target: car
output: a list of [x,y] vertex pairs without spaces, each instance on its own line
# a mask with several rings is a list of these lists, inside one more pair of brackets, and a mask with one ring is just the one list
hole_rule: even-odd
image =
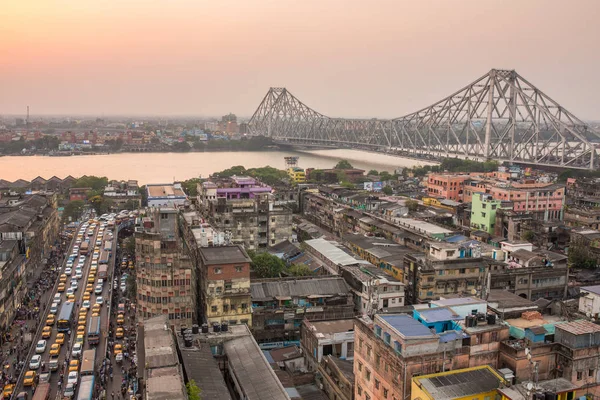
[[116,290],[118,287],[118,283],[116,279],[113,283],[113,290]]
[[67,384],[70,384],[77,385],[78,381],[78,372],[74,371],[72,371],[68,373]]
[[78,320],[78,324],[81,325],[85,325],[87,321],[87,317],[85,316],[80,316]]
[[93,285],[91,284],[87,284],[86,287],[85,292],[91,292],[93,289]]
[[59,282],[62,283],[66,283],[67,277],[67,275],[65,274],[61,274],[61,276],[59,278]]
[[50,313],[52,314],[56,314],[58,311],[58,304],[56,303],[52,303],[51,307],[50,308]]
[[55,343],[51,345],[49,354],[52,356],[57,355],[57,357],[60,353],[61,345],[57,343]]
[[94,311],[92,313],[92,317],[98,317],[100,316],[100,312]]
[[37,342],[36,348],[35,352],[38,354],[42,354],[45,352],[47,344],[47,341],[42,339]]
[[97,282],[97,285],[103,286],[104,280],[105,279],[99,278]]
[[70,295],[74,295],[75,291],[73,287],[69,287],[66,291],[66,295],[68,296]]
[[31,371],[27,371],[24,378],[23,385],[28,387],[29,386],[34,386],[35,383],[36,373],[37,372],[29,370]]
[[90,294],[89,293],[85,293],[83,297],[84,302],[85,301],[88,301],[89,303],[91,296],[90,298]]
[[41,373],[39,376],[39,383],[46,383],[50,381],[51,375],[49,372],[44,372],[46,373]]
[[29,368],[32,370],[38,370],[36,369],[40,368],[41,362],[41,355],[37,354],[33,356],[32,357],[29,364]]
[[55,315],[53,314],[49,314],[47,317],[46,321],[46,325],[50,326],[54,325],[55,321]]
[[115,355],[115,360],[118,364],[119,363],[123,361],[123,353],[119,353]]
[[92,312],[97,312],[98,314],[101,310],[101,305],[99,304],[94,304],[92,307]]
[[86,330],[85,327],[85,325],[78,325],[76,333],[78,335],[84,335]]
[[69,372],[73,372],[72,371],[78,372],[79,368],[79,360],[74,359],[69,362]]
[[7,399],[10,398],[10,397],[13,393],[16,385],[14,384],[8,384],[4,386],[3,391],[3,397]]
[[84,335],[77,335],[75,341],[75,343],[78,343],[83,344],[84,342]]
[[55,341],[56,344],[60,344],[60,345],[64,344],[65,340],[65,334],[63,333],[57,333],[57,335]]
[[102,285],[96,285],[95,290],[94,288],[94,292],[97,296],[98,295],[102,294],[103,289]]
[[89,309],[91,305],[90,306],[90,301],[88,300],[84,300],[82,304],[82,308]]
[[118,338],[123,338],[124,336],[124,329],[122,327],[118,327],[116,330],[115,337]]
[[60,294],[61,293],[65,291],[65,284],[63,283],[59,283],[58,288],[57,286],[57,290]]
[[73,262],[72,260],[68,260],[66,264],[66,268],[69,269],[73,266]]
[[75,394],[75,385],[71,384],[67,384],[63,393],[63,395],[64,397],[69,399],[74,398]]
[[114,355],[116,356],[118,354],[123,352],[122,345],[117,343],[117,344],[114,345]]
[[72,269],[68,267],[66,268],[65,269],[64,274],[67,274],[65,275],[70,276],[72,273]]
[[51,337],[52,332],[52,328],[49,326],[45,326],[42,331],[42,338],[46,339]]
[[[72,356],[74,357],[78,357],[82,352],[82,344],[80,343],[74,343],[73,346],[71,353]],[[79,332],[78,335],[80,335]],[[81,335],[83,335],[82,333]]]
[[69,301],[74,302],[75,300],[75,296],[74,294],[70,294],[66,296],[68,302]]
[[76,271],[75,276],[74,274],[75,279],[81,279],[83,277],[83,273],[80,271]]
[[103,297],[101,296],[97,296],[95,302],[97,303],[95,304],[103,305]]
[[71,288],[74,290],[72,291],[77,291],[78,289],[78,284],[77,280],[72,280],[71,283]]
[[60,304],[61,302],[61,294],[57,293],[54,296],[53,302],[57,304]]
[[123,314],[119,314],[117,317],[117,324],[121,324],[120,325],[124,324],[124,318]]

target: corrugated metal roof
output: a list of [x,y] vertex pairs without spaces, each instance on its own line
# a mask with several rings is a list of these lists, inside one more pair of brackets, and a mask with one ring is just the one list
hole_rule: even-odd
[[327,277],[321,278],[281,281],[255,282],[251,282],[251,296],[253,300],[258,299],[269,299],[278,296],[284,296],[299,297],[311,295],[335,295],[348,293],[349,289],[345,281],[342,277]]
[[435,335],[425,325],[406,314],[401,314],[399,315],[377,315],[376,318],[380,318],[395,329],[402,335],[406,337],[434,337]]
[[476,370],[458,371],[445,374],[435,374],[438,376],[424,377],[418,377],[416,378],[421,384],[423,388],[433,398],[437,400],[442,400],[469,397],[479,393],[485,393],[498,388],[502,382],[500,377],[496,375],[486,366]]
[[324,239],[320,238],[305,241],[306,244],[311,247],[316,251],[321,254],[326,258],[332,263],[336,265],[350,265],[362,263],[367,263],[366,261],[357,259],[352,256],[339,247]]

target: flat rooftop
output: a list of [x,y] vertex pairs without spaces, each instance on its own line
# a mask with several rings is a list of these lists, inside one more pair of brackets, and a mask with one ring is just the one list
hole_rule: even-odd
[[345,319],[341,320],[320,321],[314,322],[306,321],[307,325],[315,327],[314,333],[329,336],[339,333],[350,332],[354,331],[354,319]]
[[375,315],[375,324],[379,318],[385,322],[397,331],[404,337],[415,338],[421,337],[432,338],[436,337],[436,335],[430,331],[430,329],[420,322],[416,320],[411,316],[404,314],[395,315],[389,314],[387,315]]
[[347,266],[345,265],[364,264],[371,264],[366,261],[361,259],[358,259],[349,254],[341,248],[331,242],[321,238],[304,241],[305,244],[313,248],[317,252],[321,254],[333,264]]
[[187,400],[187,393],[184,392],[184,386],[178,366],[170,366],[172,367],[155,368],[147,371],[146,390],[146,400]]
[[473,396],[479,393],[485,393],[493,390],[499,388],[502,382],[502,378],[498,375],[488,366],[484,366],[473,369],[457,370],[446,373],[435,374],[416,377],[412,379],[425,391],[430,394],[430,398],[437,400],[449,400],[453,399]]
[[210,247],[200,248],[202,258],[205,265],[230,264],[251,262],[250,258],[242,247],[238,245],[234,246]]
[[154,185],[150,184],[146,185],[148,193],[148,197],[186,197],[186,195],[182,189],[173,185],[165,184],[156,184]]
[[415,313],[418,313],[423,321],[427,323],[432,323],[446,321],[455,321],[462,320],[462,317],[457,314],[451,310],[447,308],[443,307],[437,307],[421,310],[416,310]]
[[437,234],[449,234],[453,232],[453,231],[447,229],[424,221],[408,218],[397,218],[394,220],[402,226],[421,232],[432,235]]
[[244,336],[244,337],[233,339],[223,343],[224,351],[228,359],[228,364],[233,376],[232,379],[236,380],[241,386],[242,395],[248,400],[289,400],[290,398],[283,386],[268,363],[255,340],[250,336]]
[[441,307],[448,306],[471,305],[472,304],[483,304],[487,303],[486,301],[478,298],[470,297],[458,297],[456,298],[450,298],[431,301],[431,304]]
[[161,316],[144,320],[144,339],[145,363],[147,369],[178,365],[178,360],[175,348],[175,344],[172,333],[166,322],[166,319]]

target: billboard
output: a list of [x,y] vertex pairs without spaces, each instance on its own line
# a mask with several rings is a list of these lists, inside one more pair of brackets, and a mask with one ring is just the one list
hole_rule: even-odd
[[364,182],[364,190],[371,191],[373,191],[373,182]]
[[373,191],[382,191],[383,186],[382,182],[373,182]]

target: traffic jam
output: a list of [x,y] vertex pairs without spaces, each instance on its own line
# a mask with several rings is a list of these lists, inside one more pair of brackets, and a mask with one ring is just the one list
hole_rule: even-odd
[[[126,258],[114,260],[117,256],[117,241],[115,235],[115,214],[104,215],[96,219],[92,216],[80,224],[71,224],[70,232],[71,244],[51,293],[46,294],[46,304],[40,304],[39,325],[19,379],[4,386],[1,399],[47,400],[64,399],[88,400],[113,398],[124,399],[135,398],[130,382],[135,375],[135,342],[125,334],[131,331],[135,338],[135,325],[126,325],[125,316],[134,306],[125,296],[128,275],[126,270],[133,268],[133,262]],[[126,357],[127,361],[126,369],[123,362]],[[111,308],[111,299],[115,302]],[[135,318],[128,318],[129,323]]]

